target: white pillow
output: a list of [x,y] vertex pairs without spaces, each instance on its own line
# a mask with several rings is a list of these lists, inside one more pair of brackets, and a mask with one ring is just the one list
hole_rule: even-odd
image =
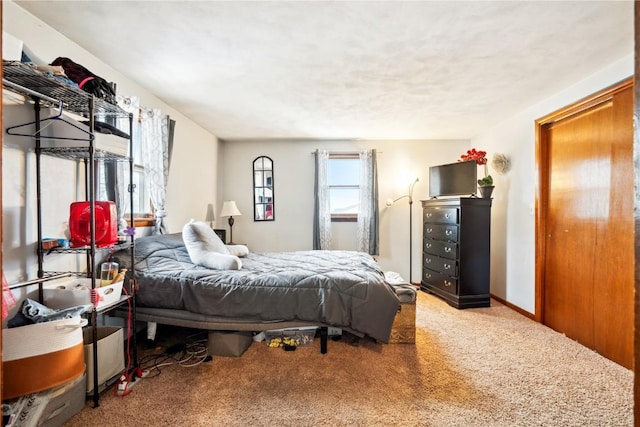
[[245,245],[226,245],[226,246],[228,250],[229,254],[240,257],[243,257],[249,254],[249,250],[247,246]]
[[211,251],[223,254],[230,254],[226,246],[214,231],[205,223],[201,221],[191,221],[183,227],[182,234],[183,240],[187,246],[187,248],[190,252],[190,247],[207,251]]
[[195,260],[190,252],[190,256],[193,262],[198,265],[215,270],[240,270],[242,267],[242,261],[236,256],[228,254],[222,254],[215,252],[202,252],[197,255]]
[[230,255],[226,246],[211,228],[205,222],[191,222],[183,226],[182,237],[190,257],[194,264],[203,266],[208,268],[221,270],[240,269],[242,265],[240,259],[236,256]]

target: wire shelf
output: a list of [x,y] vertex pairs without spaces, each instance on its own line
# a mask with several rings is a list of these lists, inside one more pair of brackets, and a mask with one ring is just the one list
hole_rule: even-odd
[[[56,253],[61,254],[59,253],[74,254],[72,253],[80,254],[87,253],[91,248],[90,246],[72,247],[65,248],[58,246],[53,248],[47,249],[43,249],[42,252],[45,255]],[[94,251],[110,251],[114,252],[119,250],[128,249],[133,247],[131,242],[127,241],[128,242],[119,243],[112,245],[104,247],[100,247],[96,246]]]
[[[72,160],[76,160],[89,159],[89,152],[87,147],[49,147],[47,148],[41,148],[41,153],[50,156]],[[94,154],[94,160],[115,161],[128,161],[129,157],[125,156],[121,156],[110,152],[98,149],[95,149]]]
[[[76,87],[66,84],[55,78],[49,77],[32,67],[24,63],[15,61],[3,61],[3,80],[12,84],[2,85],[6,89],[27,96],[35,96],[30,92],[36,92],[42,100],[50,106],[56,107],[59,103],[51,101],[56,100],[62,101],[65,109],[88,118],[90,117],[89,102],[92,95]],[[94,114],[98,116],[128,117],[128,113],[117,105],[108,102],[102,99],[94,97]],[[14,87],[16,84],[19,88]]]

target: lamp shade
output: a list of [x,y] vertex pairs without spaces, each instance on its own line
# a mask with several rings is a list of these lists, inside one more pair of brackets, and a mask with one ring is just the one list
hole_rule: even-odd
[[235,202],[236,201],[224,201],[220,216],[223,217],[241,216],[242,215],[237,206]]
[[205,221],[210,222],[216,221],[215,220],[215,215],[213,205],[214,204],[208,204],[206,214]]

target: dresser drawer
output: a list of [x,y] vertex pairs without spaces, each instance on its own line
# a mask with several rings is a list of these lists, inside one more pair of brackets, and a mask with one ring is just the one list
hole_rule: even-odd
[[458,227],[455,225],[426,224],[424,223],[423,234],[424,238],[429,238],[439,240],[456,242],[458,239]]
[[457,261],[430,255],[431,254],[424,254],[423,259],[423,267],[451,276],[458,276]]
[[423,282],[439,288],[445,291],[453,294],[457,294],[458,290],[458,280],[445,274],[440,273],[429,269],[424,267],[423,272],[423,276],[422,278]]
[[426,223],[458,224],[458,208],[424,208],[423,211],[423,222]]
[[450,259],[458,259],[458,247],[457,243],[430,239],[424,239],[423,250],[425,253],[434,255]]

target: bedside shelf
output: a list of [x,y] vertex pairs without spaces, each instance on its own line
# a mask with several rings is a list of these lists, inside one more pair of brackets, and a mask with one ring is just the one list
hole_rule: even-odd
[[[92,224],[86,228],[96,229],[95,209],[97,168],[99,163],[124,161],[129,163],[129,168],[133,171],[133,157],[122,154],[133,153],[132,125],[134,116],[115,104],[100,98],[39,71],[29,65],[15,61],[3,61],[3,88],[22,97],[24,103],[33,105],[34,120],[5,128],[8,135],[23,137],[28,144],[33,144],[36,158],[35,167],[37,226],[38,279],[24,283],[38,285],[38,298],[43,301],[43,282],[72,275],[94,278],[100,261],[96,254],[106,251],[130,249],[131,263],[130,272],[132,276],[135,270],[133,255],[134,243],[133,239],[107,247],[97,247],[96,234],[88,246],[69,248],[58,247],[43,249],[42,227],[44,212],[41,194],[41,183],[44,172],[40,160],[43,155],[84,162],[85,194],[84,201],[88,202],[90,213],[88,222]],[[97,327],[97,313],[104,313],[121,305],[131,303],[132,324],[135,324],[135,282],[129,280],[129,294],[107,305],[93,309],[89,315],[92,330],[93,370],[94,374],[93,395],[94,407],[99,406]],[[85,266],[78,265],[78,272],[62,272],[46,271],[44,267],[46,255],[78,254],[87,256]],[[107,118],[127,118],[129,126],[129,132],[109,128],[110,122]],[[81,136],[67,135],[65,130],[58,130],[49,126],[48,120],[60,120],[69,129],[79,130]],[[128,183],[120,183],[122,190],[130,190],[128,202],[133,212],[133,179],[130,173]],[[133,365],[138,366],[135,337],[133,333],[132,353]],[[59,114],[42,118],[41,113],[48,109],[59,109]],[[72,116],[85,117],[89,122],[72,120]],[[100,279],[90,279],[92,289],[97,289],[96,283]],[[43,135],[43,129],[52,134]],[[61,118],[64,112],[68,118]],[[133,224],[133,213],[130,220]]]

